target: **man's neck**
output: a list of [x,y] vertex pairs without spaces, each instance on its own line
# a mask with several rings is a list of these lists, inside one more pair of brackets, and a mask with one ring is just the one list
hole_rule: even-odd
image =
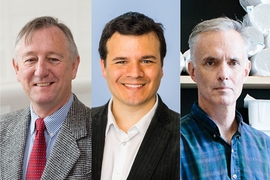
[[234,135],[238,128],[238,124],[235,118],[235,106],[213,106],[209,108],[202,108],[211,118],[217,125],[221,134],[222,137],[230,144],[231,144],[231,140],[233,135]]
[[42,103],[38,104],[40,103],[31,102],[32,105],[35,112],[40,118],[44,118],[48,116],[49,116],[62,107],[68,102],[70,98],[71,94],[70,95],[70,96],[67,96],[66,99],[65,99],[60,103],[57,102],[53,103],[55,102],[40,104]]
[[148,105],[145,104],[133,106],[129,106],[113,101],[111,106],[111,110],[117,124],[119,128],[125,132],[126,132],[133,126],[144,116],[151,110],[155,103],[155,102],[147,104]]

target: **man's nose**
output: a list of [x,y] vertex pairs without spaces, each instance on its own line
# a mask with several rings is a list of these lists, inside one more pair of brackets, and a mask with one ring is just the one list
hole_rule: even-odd
[[35,76],[43,78],[41,77],[43,77],[47,76],[49,71],[48,66],[46,62],[46,60],[40,59],[39,59],[36,65]]
[[130,64],[127,70],[126,75],[129,77],[136,78],[143,77],[144,75],[143,69],[142,65],[141,65],[138,63],[134,63]]

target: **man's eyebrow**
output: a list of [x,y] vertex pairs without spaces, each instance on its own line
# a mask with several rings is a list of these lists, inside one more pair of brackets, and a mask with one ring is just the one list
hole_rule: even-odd
[[22,57],[23,57],[31,55],[34,55],[34,51],[28,51],[24,53],[23,52]]
[[123,60],[127,60],[127,58],[125,57],[118,56],[120,57],[116,57],[112,59],[112,61]]
[[50,51],[46,54],[51,55],[56,55],[61,57],[62,59],[64,56],[64,55],[56,52],[54,51]]
[[219,60],[217,58],[210,56],[207,57],[202,59],[204,62],[207,61],[211,60],[211,61],[215,60]]
[[[151,55],[146,55],[144,56],[143,56],[139,59],[157,59],[155,56]],[[120,56],[118,57],[116,57],[112,59],[113,61],[120,60],[126,60],[129,58]]]
[[[62,58],[65,56],[61,54],[53,51],[50,51],[45,54],[47,55],[56,55]],[[35,52],[33,51],[29,51],[25,52],[22,56],[23,57],[31,55],[35,55]]]
[[[212,56],[208,56],[210,57],[207,57],[201,60],[203,60],[203,62],[208,61],[219,61],[220,59]],[[233,61],[231,60],[235,61],[239,61],[239,58],[235,57],[232,57],[227,60],[229,60]]]
[[142,56],[141,59],[157,59],[155,56],[151,55],[144,55],[146,56]]

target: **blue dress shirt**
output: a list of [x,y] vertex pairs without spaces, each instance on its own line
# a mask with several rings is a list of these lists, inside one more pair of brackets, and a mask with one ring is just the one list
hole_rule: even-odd
[[181,135],[180,140],[180,176],[182,180],[187,180],[191,179],[196,180],[224,180],[228,179],[255,180],[270,180],[270,137],[259,131],[244,123],[240,113],[236,111],[236,119],[239,126],[237,131],[232,138],[230,146],[221,136],[218,127],[210,117],[198,106],[197,101],[192,105],[191,113],[182,118],[181,117],[180,131]]
[[[46,158],[47,160],[52,150],[58,134],[61,128],[63,123],[65,120],[71,106],[73,102],[73,94],[72,94],[68,102],[62,107],[51,115],[45,118],[44,117],[45,126],[46,124],[46,129],[44,133],[46,142]],[[25,150],[24,156],[23,173],[23,179],[25,179],[28,165],[28,163],[33,145],[35,137],[36,131],[35,126],[35,122],[39,117],[35,113],[31,105],[30,104],[31,116],[30,127],[28,131],[28,135]]]

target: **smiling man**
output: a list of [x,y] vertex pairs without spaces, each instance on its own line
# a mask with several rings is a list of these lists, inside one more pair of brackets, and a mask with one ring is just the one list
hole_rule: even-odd
[[166,44],[163,32],[162,24],[154,22],[151,18],[136,12],[128,12],[108,22],[103,30],[99,44],[100,62],[102,73],[113,96],[108,103],[101,107],[93,108],[93,179],[101,180],[114,179],[119,179],[123,180],[130,179],[134,180],[139,179],[179,179],[179,129],[180,115],[167,107],[162,101],[157,93],[163,74],[163,63],[166,52]]
[[265,134],[245,124],[241,115],[236,109],[236,102],[241,93],[243,85],[249,74],[250,68],[250,63],[248,59],[248,55],[249,41],[243,33],[244,26],[239,22],[226,18],[217,18],[201,22],[194,28],[189,38],[189,42],[191,58],[188,68],[191,78],[197,83],[198,91],[198,101],[192,105],[191,113],[181,118],[180,156],[181,164],[180,171],[181,175],[181,179],[207,180],[212,179],[270,179],[270,138]]
[[71,32],[69,28],[52,17],[38,17],[26,24],[18,34],[15,49],[15,56],[12,61],[16,76],[30,100],[30,107],[7,114],[1,116],[0,123],[0,179],[75,179],[73,178],[91,179],[91,113],[90,109],[80,102],[72,91],[71,83],[76,76],[80,60],[79,54]]

